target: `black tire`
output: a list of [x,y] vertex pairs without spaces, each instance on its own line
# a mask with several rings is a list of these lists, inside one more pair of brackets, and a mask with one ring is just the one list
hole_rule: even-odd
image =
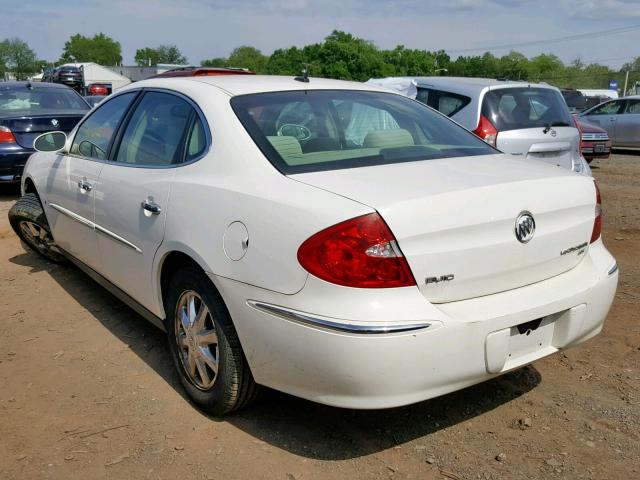
[[[165,301],[167,318],[166,323],[169,346],[173,360],[183,386],[191,399],[203,410],[213,415],[220,416],[245,407],[257,397],[260,387],[255,383],[230,316],[222,299],[204,272],[194,266],[188,266],[176,272],[169,283]],[[191,295],[194,291],[210,312],[207,322],[212,322],[218,339],[215,351],[218,361],[218,367],[213,385],[207,389],[198,385],[198,378],[192,379],[185,366],[185,349],[180,347],[178,318],[180,303],[185,295]]]
[[[57,248],[53,239],[50,228],[38,196],[34,193],[26,193],[17,200],[10,210],[8,214],[9,221],[14,231],[27,246],[50,261],[61,264],[66,263],[66,259]],[[35,235],[28,226],[40,229],[40,235]]]

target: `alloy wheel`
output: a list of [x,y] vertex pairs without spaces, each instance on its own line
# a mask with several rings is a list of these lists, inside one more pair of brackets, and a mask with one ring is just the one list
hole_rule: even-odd
[[182,293],[177,303],[175,315],[175,338],[177,343],[179,355],[182,365],[191,382],[200,390],[209,390],[215,383],[218,376],[219,358],[218,337],[215,324],[210,311],[205,303],[197,292],[190,290]]

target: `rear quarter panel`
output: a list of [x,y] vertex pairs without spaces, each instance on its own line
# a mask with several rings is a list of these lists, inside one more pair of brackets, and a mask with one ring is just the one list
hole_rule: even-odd
[[[301,243],[316,232],[343,220],[371,212],[371,208],[338,195],[292,180],[278,172],[262,154],[235,115],[229,103],[230,97],[214,88],[208,87],[185,93],[198,103],[206,117],[211,131],[212,143],[208,154],[197,162],[178,168],[169,201],[165,238],[156,255],[155,266],[156,275],[155,282],[159,282],[162,262],[171,251],[181,251],[191,256],[209,273],[284,294],[294,294],[303,288],[308,274],[298,263],[297,251]],[[248,247],[241,260],[232,260],[226,253],[229,247],[237,249],[243,238],[235,238],[227,232],[233,222],[243,222],[248,232]]]

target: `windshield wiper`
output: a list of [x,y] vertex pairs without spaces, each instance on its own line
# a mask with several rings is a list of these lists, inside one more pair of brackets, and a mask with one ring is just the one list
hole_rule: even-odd
[[553,127],[559,127],[563,126],[567,127],[571,126],[569,123],[561,121],[557,121],[555,122],[551,122],[547,124],[546,125],[543,131],[544,134],[548,133],[551,129]]

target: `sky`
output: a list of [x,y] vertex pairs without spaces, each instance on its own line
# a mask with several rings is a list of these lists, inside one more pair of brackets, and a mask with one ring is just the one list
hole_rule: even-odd
[[[40,58],[52,61],[59,58],[66,40],[76,32],[90,37],[101,31],[121,43],[124,64],[134,64],[135,49],[175,43],[193,65],[204,59],[227,56],[236,46],[251,45],[268,54],[277,49],[319,42],[336,28],[372,41],[381,48],[392,48],[399,44],[409,48],[432,50],[445,49],[454,59],[460,54],[480,54],[488,47],[552,39],[636,25],[640,25],[640,0],[329,0],[325,1],[299,0],[36,0],[4,1],[0,39],[15,37],[25,40]],[[616,68],[640,54],[640,28],[625,32],[542,45],[522,46],[515,49],[530,57],[542,53],[555,53],[566,63],[578,57],[587,63],[595,61]],[[507,48],[491,50],[496,56],[509,53]]]

